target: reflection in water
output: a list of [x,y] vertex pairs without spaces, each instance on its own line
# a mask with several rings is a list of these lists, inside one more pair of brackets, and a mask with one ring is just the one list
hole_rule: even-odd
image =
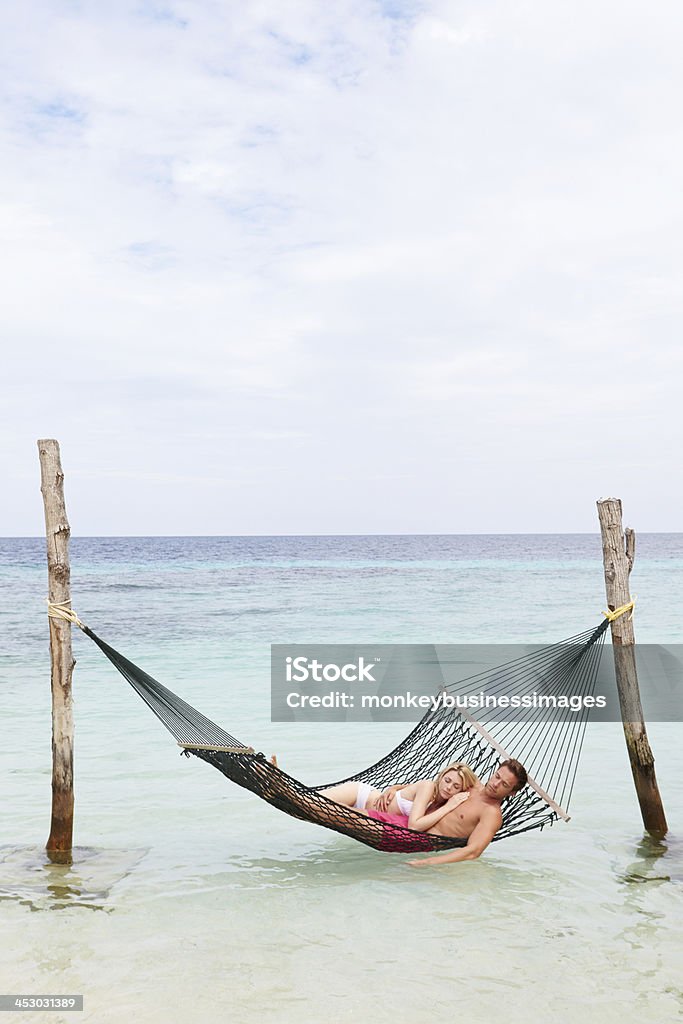
[[[370,887],[376,890],[384,886],[393,891],[413,894],[421,887],[436,893],[476,894],[478,900],[496,902],[500,897],[502,869],[507,906],[526,907],[540,894],[545,899],[559,897],[571,880],[556,865],[549,868],[518,868],[509,861],[504,865],[491,859],[481,858],[466,875],[455,870],[438,870],[419,872],[407,865],[405,856],[379,854],[360,845],[334,839],[327,847],[320,847],[298,856],[268,857],[235,857],[228,871],[209,871],[183,883],[184,891],[203,892],[234,890],[251,891],[275,890],[279,893],[300,891],[308,896],[326,890],[349,890],[354,901]],[[453,908],[444,907],[444,916],[452,915]],[[429,912],[439,916],[440,910],[433,907]]]
[[663,839],[653,837],[646,833],[637,843],[634,850],[636,858],[617,879],[624,887],[624,909],[629,913],[629,924],[620,931],[618,938],[634,951],[638,952],[640,958],[631,969],[640,976],[645,987],[650,984],[656,973],[656,967],[642,953],[651,948],[654,937],[662,927],[667,930],[666,916],[661,901],[653,900],[654,890],[681,881],[680,862],[680,851],[674,836]]
[[55,864],[41,847],[0,847],[0,900],[15,901],[35,911],[56,910],[77,906],[95,910],[109,911],[108,900],[111,888],[130,873],[145,854],[145,850],[123,851],[76,847],[73,852],[73,862],[69,864]]
[[683,882],[683,867],[680,844],[674,836],[669,835],[665,838],[656,838],[646,833],[635,846],[636,860],[631,863],[619,877],[619,881],[626,884],[637,884],[657,882]]

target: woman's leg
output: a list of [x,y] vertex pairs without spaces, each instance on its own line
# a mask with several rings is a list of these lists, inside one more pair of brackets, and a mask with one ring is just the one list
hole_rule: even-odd
[[349,807],[354,807],[358,796],[358,792],[359,782],[347,782],[333,787],[320,791],[323,796],[333,801]]
[[374,807],[380,791],[367,783],[351,781],[320,791],[322,795],[342,805],[366,812]]

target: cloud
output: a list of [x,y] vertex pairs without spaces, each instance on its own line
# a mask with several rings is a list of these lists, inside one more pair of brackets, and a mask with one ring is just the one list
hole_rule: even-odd
[[[655,21],[640,4],[413,2],[316,2],[57,4],[32,0],[9,11],[0,173],[7,393],[0,416],[10,471],[20,478],[35,436],[57,433],[83,475],[99,460],[151,482],[125,519],[131,532],[155,533],[156,497],[176,477],[216,480],[215,462],[227,457],[226,478],[250,479],[239,500],[237,532],[361,530],[368,512],[330,486],[314,513],[299,504],[283,510],[271,502],[273,472],[297,479],[384,479],[388,529],[472,529],[489,513],[496,478],[532,464],[543,468],[507,498],[505,528],[542,529],[547,506],[535,499],[549,479],[569,511],[557,528],[592,528],[593,489],[604,477],[641,494],[654,528],[672,526],[661,502],[647,499],[658,477],[629,480],[627,446],[663,473],[664,453],[680,438],[677,398],[682,270],[679,236],[682,141],[675,129],[682,76],[676,42],[681,7],[669,2]],[[174,501],[178,517],[169,532],[221,532],[211,501]],[[28,496],[19,488],[5,509],[0,532],[25,532]],[[89,532],[117,532],[116,517],[93,504]],[[455,502],[463,486],[469,503],[454,516],[434,510]],[[577,517],[575,494],[585,494],[586,518]]]

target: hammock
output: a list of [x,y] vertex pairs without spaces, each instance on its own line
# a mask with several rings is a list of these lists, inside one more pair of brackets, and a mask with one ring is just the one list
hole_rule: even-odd
[[587,701],[579,712],[562,705],[559,696],[570,694],[585,698],[593,695],[607,625],[622,609],[612,612],[598,627],[443,689],[455,697],[485,686],[488,695],[512,694],[531,700],[538,690],[558,703],[541,717],[500,721],[500,712],[482,710],[477,721],[466,712],[447,707],[444,702],[427,713],[399,745],[377,763],[348,778],[321,786],[307,786],[219,727],[102,640],[64,606],[51,606],[49,614],[76,623],[96,644],[172,734],[185,752],[214,766],[228,778],[293,817],[315,823],[385,852],[440,851],[466,845],[467,839],[442,837],[375,820],[326,798],[320,791],[347,781],[367,782],[378,788],[434,777],[446,763],[462,761],[484,780],[504,760],[512,756],[524,764],[529,776],[528,785],[502,803],[503,821],[494,841],[569,819],[568,809],[588,717]]

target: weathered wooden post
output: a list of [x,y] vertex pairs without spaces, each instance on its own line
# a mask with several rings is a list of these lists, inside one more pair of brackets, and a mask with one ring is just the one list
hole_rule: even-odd
[[[50,834],[46,846],[48,857],[55,863],[71,863],[72,853],[74,799],[73,790],[73,746],[74,728],[71,684],[74,664],[71,640],[71,622],[51,616],[49,622],[51,661],[52,721],[52,806]],[[63,485],[64,477],[61,465],[59,445],[55,439],[38,440],[41,475],[41,488],[44,504],[46,531],[48,571],[48,600],[52,604],[70,607],[70,570],[68,546],[70,531],[65,505]]]
[[[667,831],[668,827],[656,779],[653,754],[650,747],[644,722],[636,668],[634,629],[631,616],[624,614],[611,621],[611,628],[616,680],[624,732],[635,786],[644,825],[647,831],[661,838]],[[624,533],[622,525],[622,508],[620,499],[606,498],[597,501],[602,540],[604,571],[608,606],[611,612],[630,603],[629,578],[635,555],[635,532],[628,527]]]

